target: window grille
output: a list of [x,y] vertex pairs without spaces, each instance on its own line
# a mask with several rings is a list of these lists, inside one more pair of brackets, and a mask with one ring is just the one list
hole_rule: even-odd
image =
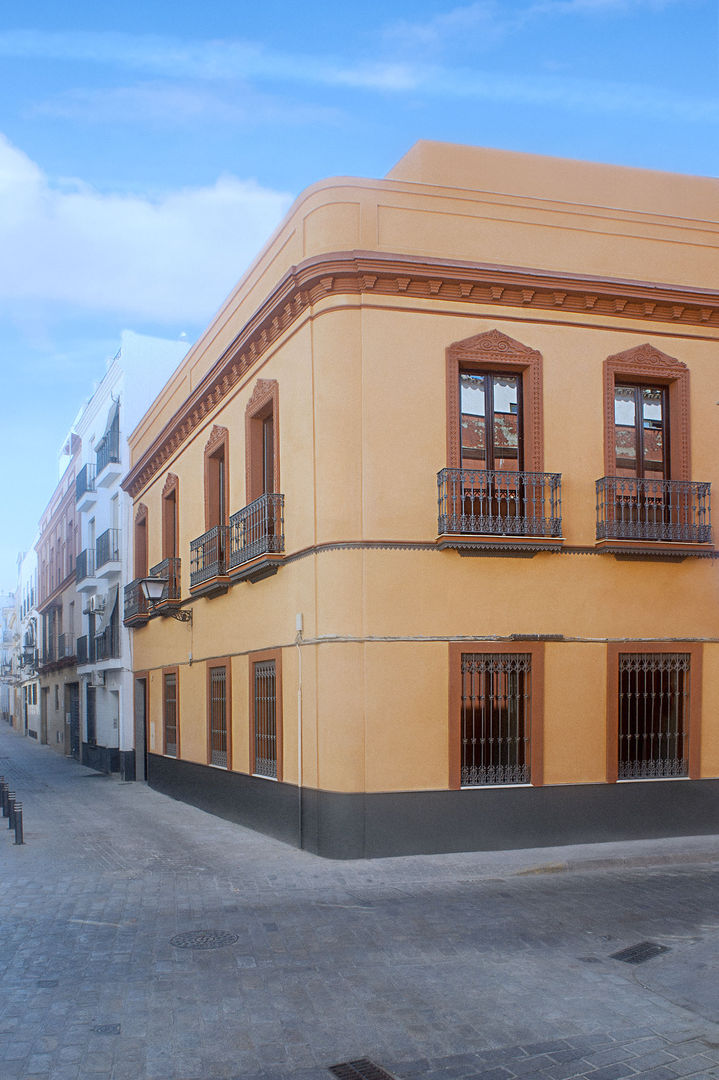
[[690,691],[690,655],[679,653],[619,654],[619,746],[618,779],[631,779],[688,776],[688,726]]
[[531,654],[462,654],[461,737],[462,741],[461,786],[530,783],[531,679]]
[[169,673],[164,675],[164,721],[165,755],[177,757],[177,673]]
[[276,711],[276,677],[274,661],[254,663],[254,739],[255,753],[254,774],[262,776],[277,778],[277,734]]
[[225,667],[210,668],[210,760],[211,764],[227,768],[227,727],[226,704],[226,671]]

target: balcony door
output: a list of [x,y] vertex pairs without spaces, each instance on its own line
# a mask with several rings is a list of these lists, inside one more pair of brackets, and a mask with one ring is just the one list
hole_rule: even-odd
[[477,532],[506,531],[508,521],[521,517],[523,513],[523,495],[520,476],[523,466],[522,409],[522,379],[520,374],[460,371],[460,459],[463,472],[463,518],[475,523]]
[[669,479],[668,413],[667,390],[663,386],[622,385],[616,384],[615,389],[615,419],[616,475],[641,479],[662,481]]

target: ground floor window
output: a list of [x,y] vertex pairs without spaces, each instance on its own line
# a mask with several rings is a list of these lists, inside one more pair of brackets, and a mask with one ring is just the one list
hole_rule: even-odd
[[208,677],[209,683],[210,763],[224,768],[228,768],[228,732],[227,683],[227,666],[210,666]]
[[619,653],[618,692],[618,779],[631,779],[687,776],[689,772],[689,737],[691,655],[687,653],[667,653]]
[[177,672],[168,672],[163,675],[163,716],[164,738],[164,751],[166,755],[176,757],[177,753],[178,713],[178,695]]
[[530,754],[532,685],[532,656],[528,653],[463,653],[461,660],[461,747],[460,786],[531,783]]
[[256,775],[277,778],[277,701],[275,660],[253,663],[254,675],[254,767],[253,771]]

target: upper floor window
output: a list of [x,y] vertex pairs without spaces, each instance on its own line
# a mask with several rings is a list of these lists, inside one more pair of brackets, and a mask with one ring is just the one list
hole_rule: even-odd
[[272,494],[280,491],[279,468],[279,437],[278,420],[279,390],[277,381],[260,379],[256,384],[246,410],[246,500],[248,504],[266,494]]
[[615,455],[616,475],[650,479],[669,479],[669,438],[668,390],[665,386],[625,385],[616,382],[614,391]]
[[162,547],[163,559],[176,558],[178,554],[178,494],[179,482],[176,475],[169,473],[163,489],[162,498]]
[[205,513],[207,530],[227,524],[228,516],[229,468],[229,433],[227,428],[215,425],[205,448],[204,466],[205,474]]
[[518,470],[523,469],[523,432],[521,398],[521,375],[459,370],[461,421],[460,427],[461,447],[461,467],[465,469]]
[[148,548],[147,525],[147,508],[144,504],[140,504],[135,517],[134,530],[134,575],[136,579],[148,577]]

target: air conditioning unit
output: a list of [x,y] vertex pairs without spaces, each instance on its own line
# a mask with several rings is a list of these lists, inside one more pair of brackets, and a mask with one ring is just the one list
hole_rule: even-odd
[[105,686],[105,670],[96,670],[91,672],[91,686]]
[[105,598],[96,594],[89,597],[88,608],[88,612],[96,614],[104,612],[105,606]]

